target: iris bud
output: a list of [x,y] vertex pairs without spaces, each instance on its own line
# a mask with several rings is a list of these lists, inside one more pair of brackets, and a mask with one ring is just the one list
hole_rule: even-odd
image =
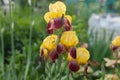
[[77,72],[79,69],[80,68],[78,63],[74,61],[70,61],[68,65],[69,69],[70,70],[74,72]]
[[70,50],[70,54],[75,60],[76,56],[76,48],[75,47],[71,47]]
[[65,51],[65,47],[61,44],[58,44],[56,48],[56,49],[58,53],[59,54],[63,53]]
[[58,54],[56,50],[51,50],[53,51],[50,51],[49,55],[51,60],[52,60],[53,64],[56,60],[57,58],[58,60]]

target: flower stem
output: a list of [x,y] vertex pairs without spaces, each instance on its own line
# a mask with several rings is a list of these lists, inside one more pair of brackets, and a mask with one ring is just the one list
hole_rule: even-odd
[[[32,33],[32,28],[34,24],[34,21],[32,20],[33,16],[33,9],[31,3],[30,3],[29,7],[30,5],[30,24],[31,22],[30,27],[29,39],[28,48],[28,54],[26,67],[25,72],[24,80],[28,79],[27,78],[27,77],[29,70],[31,62],[31,54],[32,50],[31,47]],[[32,1],[30,0],[29,0],[30,2]]]
[[[4,76],[4,37],[3,38],[4,28],[1,29],[1,25],[0,25],[0,30],[1,30],[1,48],[3,49],[1,50],[2,52],[1,52],[2,54],[0,55],[2,59],[1,59],[1,70],[2,70],[2,74]],[[0,23],[1,24],[1,23]]]
[[116,60],[115,65],[114,72],[117,73],[118,61],[119,59],[118,58],[119,48],[116,52],[116,57],[115,55]]
[[13,17],[12,6],[12,2],[13,1],[9,0],[9,4],[10,12],[10,19],[11,33],[11,41],[12,51],[12,55],[11,66],[12,72],[13,80],[17,80],[16,72],[15,67],[15,62],[16,60],[15,58],[15,54],[14,50],[15,52],[14,47],[14,32],[13,34],[14,30],[14,26]]

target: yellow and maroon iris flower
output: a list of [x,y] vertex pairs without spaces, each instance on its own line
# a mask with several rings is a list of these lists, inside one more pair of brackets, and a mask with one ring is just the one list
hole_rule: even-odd
[[66,15],[66,7],[64,3],[60,1],[58,1],[54,3],[52,5],[52,2],[49,6],[49,12],[45,13],[44,18],[47,23],[48,23],[47,28],[46,28],[48,33],[51,34],[56,30],[59,29],[64,25],[65,26],[65,30],[67,31],[72,29],[71,23],[72,21],[72,17],[68,15]]
[[110,46],[110,48],[113,50],[111,51],[116,51],[120,46],[120,36],[116,36],[113,40]]
[[50,23],[48,22],[52,19],[58,18],[61,18],[63,14],[67,19],[68,19],[71,24],[72,20],[71,16],[67,15],[66,14],[66,7],[64,3],[60,1],[56,1],[58,2],[52,3],[54,4],[50,3],[49,8],[49,12],[45,13],[44,18],[47,23]]
[[112,42],[112,45],[119,47],[120,47],[120,36],[117,36],[117,38],[116,36]]
[[[67,58],[69,62],[69,66],[68,64],[69,70],[70,70],[74,72],[77,72],[79,70],[80,66],[80,64],[87,64],[88,60],[90,57],[89,51],[85,48],[78,48],[76,49],[75,47],[71,47],[69,53],[68,54],[68,58]],[[87,66],[83,68],[85,68],[85,71],[87,71],[87,67],[86,69]]]
[[44,57],[45,55],[45,57],[49,54],[47,53],[55,49],[56,47],[57,35],[52,34],[52,35],[49,36],[44,39],[42,45],[40,47],[40,53],[43,49],[43,53],[42,53]]
[[86,64],[88,61],[90,57],[89,51],[85,48],[77,48],[76,53],[76,58],[73,58],[70,54],[69,52],[68,55],[68,61],[74,61],[78,63],[79,64]]

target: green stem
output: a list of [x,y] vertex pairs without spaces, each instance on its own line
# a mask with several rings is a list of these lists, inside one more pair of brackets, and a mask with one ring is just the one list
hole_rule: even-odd
[[101,66],[102,76],[102,80],[104,80],[105,76],[105,71],[104,62],[102,62]]
[[116,51],[116,57],[115,55],[116,61],[114,71],[116,73],[117,73],[118,63],[119,57],[118,59],[119,54],[118,56],[119,50]]
[[2,28],[1,34],[1,38],[2,50],[2,71],[4,75],[4,43],[3,32],[4,32]]
[[68,68],[67,71],[67,80],[69,80],[69,73],[70,73]]
[[46,68],[45,66],[45,68],[47,76],[46,78],[49,78],[47,79],[51,80],[51,76],[48,75],[52,75],[51,72],[51,65],[49,61],[45,63]]
[[16,60],[15,58],[15,54],[14,50],[15,52],[14,47],[14,32],[13,34],[14,30],[14,25],[13,18],[12,7],[12,3],[11,2],[13,1],[9,0],[10,14],[10,21],[11,25],[10,23],[11,29],[11,42],[12,46],[11,44],[12,48],[12,55],[13,53],[12,57],[11,66],[13,79],[16,80],[17,80],[16,72],[15,67],[15,60]]
[[[1,49],[2,49],[2,52],[1,53],[3,54],[1,56],[2,59],[1,59],[2,61],[1,62],[3,62],[1,63],[1,67],[2,67],[1,69],[2,69],[2,76],[4,76],[4,38],[3,38],[4,28],[1,29],[1,25],[0,25],[0,30],[1,30]],[[1,23],[0,23],[1,24]]]
[[11,27],[11,38],[12,48],[12,52],[14,58],[14,33],[13,35],[14,29],[14,25],[12,17],[13,17],[12,11],[12,7],[11,0],[9,0],[10,13],[10,21],[11,25],[10,23]]
[[32,32],[32,26],[30,26],[30,31],[29,38],[28,51],[28,52],[27,65],[26,64],[25,76],[24,80],[26,80],[28,73],[31,61],[31,51],[32,53],[31,48],[31,44]]
[[28,51],[27,64],[26,66],[24,80],[28,79],[27,78],[27,74],[28,76],[29,69],[31,62],[31,53],[32,51],[31,46],[32,34],[32,28],[34,24],[33,20],[32,22],[33,14],[32,9],[32,5],[30,5],[30,24],[31,22],[30,27],[29,40],[28,47]]

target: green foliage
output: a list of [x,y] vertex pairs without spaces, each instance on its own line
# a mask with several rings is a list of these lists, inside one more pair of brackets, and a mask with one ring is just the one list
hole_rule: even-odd
[[[89,36],[89,50],[91,53],[91,60],[93,61],[97,61],[101,66],[102,61],[103,63],[103,58],[106,57],[110,57],[111,55],[111,53],[110,46],[113,34],[111,34],[107,35],[104,29],[100,31],[103,31],[101,33],[103,34],[97,33],[99,32],[93,33],[93,32],[92,30]],[[100,69],[100,66],[98,66],[97,69]]]
[[[63,62],[62,61],[60,56],[58,60],[55,64],[52,64],[49,59],[48,62],[43,61],[41,64],[39,61],[39,49],[40,45],[45,37],[45,36],[49,35],[45,32],[46,30],[46,25],[47,25],[43,18],[44,14],[48,11],[48,4],[52,1],[53,3],[53,0],[48,1],[46,0],[30,0],[32,1],[32,5],[31,6],[28,4],[28,0],[14,0],[17,2],[12,10],[12,15],[13,16],[11,16],[9,11],[5,16],[4,11],[0,6],[0,80],[86,80],[93,80],[96,78],[96,74],[95,73],[99,73],[100,72],[95,70],[100,70],[101,66],[95,67],[94,74],[90,74],[87,76],[83,75],[81,78],[81,73],[76,75],[76,74],[70,72],[67,67],[67,61]],[[88,30],[88,19],[92,12],[101,12],[98,10],[92,10],[85,6],[83,2],[78,2],[80,3],[72,4],[67,3],[67,13],[65,14],[69,14],[72,15],[73,20],[72,22],[73,26],[73,30],[75,30],[81,44],[85,42],[89,44],[89,48],[88,48],[91,54],[91,59],[89,60],[95,60],[99,62],[101,65],[103,62],[103,58],[106,57],[110,57],[111,55],[110,56],[111,51],[110,51],[109,47],[111,40],[112,34],[111,36],[106,43],[105,39],[106,41],[105,31],[103,36],[98,41],[98,36],[93,36],[93,34],[92,34],[88,36],[87,32]],[[105,73],[104,71],[102,71],[97,75],[97,78],[103,77]],[[116,70],[117,73],[120,78],[119,71],[119,65]],[[92,46],[90,41],[89,40],[90,38],[92,38]],[[12,27],[11,23],[15,23],[14,24],[13,30]],[[106,69],[106,72],[108,72],[109,69]],[[34,8],[34,6],[36,6],[39,8]],[[13,38],[11,37],[12,33],[13,33]],[[114,72],[112,71],[110,70],[110,72]],[[12,17],[12,21],[11,18],[11,17]],[[29,65],[28,67],[26,66]]]

